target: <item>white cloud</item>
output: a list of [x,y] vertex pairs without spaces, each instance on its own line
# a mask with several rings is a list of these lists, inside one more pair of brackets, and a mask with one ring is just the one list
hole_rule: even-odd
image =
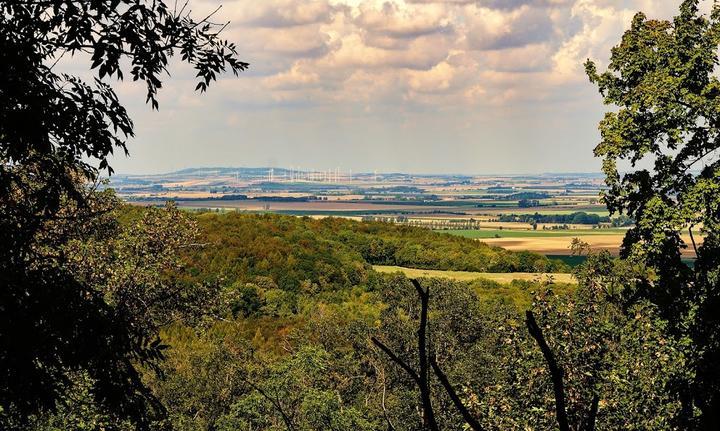
[[223,5],[223,18],[229,18],[237,24],[249,27],[262,27],[279,29],[331,21],[336,8],[325,0],[271,0],[253,1],[237,0]]
[[250,60],[252,71],[266,78],[249,82],[233,81],[237,86],[260,85],[251,92],[269,103],[296,99],[312,103],[415,103],[465,106],[469,99],[478,104],[511,103],[517,99],[552,97],[552,91],[560,91],[585,80],[582,64],[587,58],[606,60],[610,49],[617,41],[636,11],[643,8],[662,17],[668,17],[677,6],[648,0],[267,0],[260,3],[252,0],[236,0],[226,5],[223,12],[233,23],[228,33],[237,39],[242,55]]
[[[650,18],[671,18],[681,0],[191,0],[194,15],[201,16],[224,4],[216,19],[232,21],[223,35],[237,44],[242,59],[251,62],[250,70],[237,77],[223,75],[208,94],[197,100],[191,72],[177,69],[161,95],[161,115],[187,119],[181,125],[190,129],[169,139],[158,121],[137,120],[142,134],[191,146],[192,135],[206,141],[208,130],[228,148],[238,139],[246,150],[242,156],[252,154],[253,139],[263,142],[262,152],[293,152],[321,155],[333,153],[332,143],[351,141],[362,150],[337,156],[363,159],[366,145],[376,145],[379,152],[391,145],[406,145],[403,155],[412,153],[412,143],[423,142],[427,146],[451,132],[455,141],[442,143],[459,151],[482,144],[480,136],[487,138],[486,150],[493,143],[507,142],[508,153],[524,154],[541,134],[547,147],[547,157],[565,161],[569,146],[584,138],[584,149],[573,150],[591,160],[596,124],[602,108],[596,92],[587,82],[582,64],[589,57],[604,65],[636,11],[643,10]],[[472,166],[472,157],[459,155],[458,166]],[[295,151],[290,142],[304,149]],[[508,161],[509,171],[517,162]],[[552,122],[552,130],[541,129]],[[122,83],[121,92],[129,93]]]

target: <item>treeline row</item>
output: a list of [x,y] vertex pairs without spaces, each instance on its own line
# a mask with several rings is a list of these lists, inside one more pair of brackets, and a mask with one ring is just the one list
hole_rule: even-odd
[[591,214],[584,212],[576,212],[569,214],[541,214],[537,212],[533,214],[514,214],[500,215],[497,221],[504,222],[519,222],[532,224],[537,223],[579,224],[596,225],[602,223],[610,223],[614,226],[629,226],[635,222],[628,217],[623,215],[611,219],[609,216],[600,216],[596,214]]

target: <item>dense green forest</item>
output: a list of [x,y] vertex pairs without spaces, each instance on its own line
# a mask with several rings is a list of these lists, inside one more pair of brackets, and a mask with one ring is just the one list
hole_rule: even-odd
[[[414,383],[369,341],[376,336],[407,358],[412,358],[419,307],[410,281],[401,275],[382,275],[371,270],[368,242],[373,238],[391,242],[396,250],[420,245],[429,250],[468,249],[458,257],[480,252],[489,259],[516,259],[515,254],[452,236],[386,224],[269,215],[217,214],[191,215],[170,206],[164,209],[117,205],[87,238],[72,246],[75,270],[96,281],[102,275],[82,270],[89,262],[99,271],[122,261],[127,270],[115,280],[97,281],[112,286],[129,274],[145,285],[158,288],[139,293],[153,320],[159,320],[164,359],[158,368],[141,367],[143,381],[167,411],[170,425],[179,430],[294,429],[370,429],[418,429],[423,421],[417,414]],[[679,371],[679,355],[672,342],[650,326],[657,317],[652,307],[643,304],[629,319],[584,288],[569,285],[523,282],[501,285],[490,281],[458,282],[425,279],[420,282],[432,291],[430,328],[437,346],[435,356],[447,375],[465,391],[469,408],[486,429],[508,429],[530,424],[539,429],[553,429],[552,390],[545,377],[543,357],[524,327],[523,311],[530,306],[555,323],[549,336],[568,351],[559,351],[577,393],[572,407],[580,415],[589,401],[582,386],[587,378],[582,368],[595,364],[623,364],[627,361],[647,361],[665,373],[658,381],[653,368],[609,368],[611,378],[637,379],[657,391]],[[80,428],[86,424],[132,430],[132,425],[97,408],[91,399],[91,378],[83,373],[72,376],[70,389],[55,412],[32,417],[30,429]],[[646,386],[629,385],[607,396],[601,419],[616,428],[634,423],[639,430],[654,422],[667,423],[679,406],[676,397],[660,397],[639,401]],[[441,429],[462,429],[462,419],[436,381],[433,398]],[[577,324],[597,319],[607,326],[597,335],[593,326],[585,328],[592,337],[578,339]],[[612,264],[613,258],[595,256],[598,270]],[[170,288],[177,299],[167,303],[161,292]],[[168,245],[176,252],[157,255]],[[611,335],[616,329],[624,334],[620,340]],[[108,192],[97,198],[113,202]],[[466,265],[464,258],[446,265]],[[654,411],[660,416],[644,417],[646,411]],[[585,352],[573,351],[579,341]],[[562,327],[575,328],[570,334]]]
[[541,255],[528,252],[511,252],[473,240],[434,232],[427,229],[376,222],[359,222],[338,218],[317,219],[276,215],[252,215],[233,213],[222,215],[208,213],[197,216],[202,236],[200,241],[206,245],[187,258],[192,274],[200,280],[250,281],[259,276],[269,277],[283,290],[296,293],[300,288],[326,291],[360,284],[366,279],[370,265],[393,265],[426,269],[486,272],[569,272],[569,267],[558,261],[552,261]]
[[[162,321],[161,340],[166,347],[159,375],[151,368],[142,368],[143,380],[167,410],[174,429],[380,429],[395,421],[394,429],[416,429],[413,385],[369,342],[371,336],[382,337],[397,348],[411,351],[417,310],[411,283],[403,276],[374,273],[364,255],[373,260],[368,243],[372,238],[393,243],[395,250],[420,245],[429,250],[468,249],[464,255],[480,253],[488,259],[517,259],[514,253],[422,229],[335,219],[315,219],[273,215],[213,214],[191,215],[171,206],[161,209],[117,205],[90,236],[90,241],[73,245],[76,271],[84,273],[82,263],[91,263],[102,273],[104,266],[92,255],[108,256],[107,265],[122,261],[137,280],[171,288],[184,307],[178,310],[166,304],[160,291],[145,292],[143,298]],[[509,286],[481,280],[470,283],[424,280],[435,292],[432,305],[433,331],[444,346],[438,357],[447,372],[461,379],[468,390],[487,392],[493,387],[492,400],[481,397],[473,409],[505,410],[504,402],[523,407],[524,401],[514,399],[513,390],[537,391],[536,396],[549,396],[548,387],[542,381],[542,359],[524,330],[521,312],[539,298],[565,298],[573,294],[574,286],[516,281]],[[56,413],[33,418],[32,429],[74,428],[85,423],[131,429],[130,425],[94,408],[88,391],[89,375],[72,376],[72,395],[63,399]],[[451,401],[438,394],[438,408],[446,404],[447,411],[438,417],[444,428],[456,429],[462,422],[449,407]],[[518,369],[508,376],[504,370],[518,360],[509,352],[527,348],[522,360],[525,368],[535,364],[535,375]],[[179,230],[186,233],[171,239],[179,260],[157,254]],[[520,418],[505,417],[487,420],[490,429],[501,429]],[[532,420],[550,427],[551,422],[538,409]],[[461,259],[445,263],[451,269],[468,263]],[[536,388],[524,380],[513,381],[519,377],[539,380]],[[87,278],[100,279],[100,274],[86,274]],[[148,255],[155,255],[155,263],[147,262]],[[111,199],[107,192],[98,199]],[[505,336],[512,343],[499,342]]]

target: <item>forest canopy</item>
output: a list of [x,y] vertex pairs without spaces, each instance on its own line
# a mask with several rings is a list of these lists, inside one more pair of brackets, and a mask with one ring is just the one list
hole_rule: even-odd
[[338,218],[317,219],[276,215],[252,215],[236,213],[220,215],[210,213],[197,216],[205,246],[189,257],[188,265],[199,280],[224,279],[229,282],[250,280],[259,276],[269,277],[284,290],[296,292],[303,283],[309,283],[313,289],[330,290],[356,285],[366,278],[369,265],[389,265],[425,269],[484,272],[569,272],[569,267],[560,261],[554,261],[538,254],[526,252],[511,252],[473,240],[434,232],[427,229],[376,222],[359,222]]

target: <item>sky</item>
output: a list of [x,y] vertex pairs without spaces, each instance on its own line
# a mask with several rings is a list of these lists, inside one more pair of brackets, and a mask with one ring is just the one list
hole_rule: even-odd
[[[232,22],[223,34],[238,46],[239,58],[252,64],[247,72],[220,77],[205,94],[196,93],[192,70],[174,61],[160,93],[160,111],[152,111],[144,102],[144,87],[128,81],[113,84],[134,119],[137,136],[129,143],[130,157],[117,156],[111,161],[117,173],[162,173],[189,167],[230,166],[274,166],[324,170],[338,167],[342,170],[423,173],[507,174],[555,172],[598,172],[601,163],[591,154],[600,137],[596,126],[607,108],[584,74],[583,63],[589,57],[605,67],[611,47],[617,44],[637,10],[653,18],[671,18],[677,11],[679,0],[189,0],[194,15],[200,17],[222,4],[214,20]],[[68,60],[73,68],[88,67],[80,58]]]

